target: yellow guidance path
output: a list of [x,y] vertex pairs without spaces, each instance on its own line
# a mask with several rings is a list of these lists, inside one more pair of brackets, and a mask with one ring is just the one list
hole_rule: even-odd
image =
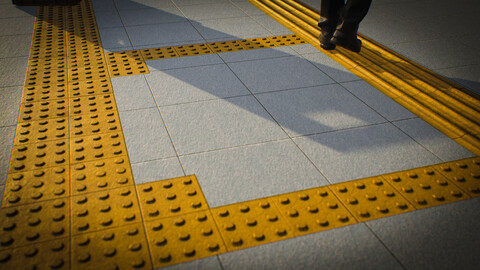
[[[188,176],[135,186],[109,77],[149,72],[143,60],[161,56],[158,48],[104,55],[90,1],[83,1],[76,6],[39,7],[35,27],[15,141],[0,216],[0,269],[115,269],[119,268],[152,269],[316,232],[479,196],[480,192],[480,158],[475,158],[285,194],[214,208],[209,207],[195,176]],[[216,43],[217,50],[230,51],[240,42],[252,44],[251,49],[283,44],[274,40],[284,39],[288,42],[304,42],[294,36]],[[173,47],[177,56],[196,55],[203,45]],[[217,53],[213,44],[207,44],[212,53]]]
[[305,5],[294,0],[248,0],[253,4],[314,46],[329,56],[347,69],[375,87],[394,100],[475,154],[480,156],[480,97],[456,84],[379,44],[363,35],[359,35],[363,45],[361,53],[357,54],[341,48],[331,51],[326,51],[320,48],[318,38],[320,31],[317,25],[320,15],[314,10]]

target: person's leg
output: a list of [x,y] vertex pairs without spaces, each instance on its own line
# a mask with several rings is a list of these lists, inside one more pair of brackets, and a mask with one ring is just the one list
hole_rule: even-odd
[[348,0],[344,7],[341,15],[340,24],[338,25],[331,41],[332,43],[346,48],[355,52],[360,52],[361,46],[361,42],[357,38],[357,33],[359,25],[366,15],[369,9],[372,0]]
[[331,39],[339,22],[340,13],[344,5],[344,0],[321,0],[320,18],[318,24],[321,29],[321,33],[319,37],[321,47],[327,50],[331,50],[335,48],[335,45],[330,42]]

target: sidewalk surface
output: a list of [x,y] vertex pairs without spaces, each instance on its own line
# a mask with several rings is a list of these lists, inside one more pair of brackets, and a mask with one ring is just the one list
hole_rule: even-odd
[[[473,154],[347,70],[309,44],[246,51],[147,61],[150,74],[111,78],[136,185],[195,173],[210,208],[249,200],[471,157]],[[478,229],[480,199],[476,198],[276,242],[173,266],[172,269],[466,269],[475,269],[479,266],[480,236]],[[92,0],[104,50],[109,52],[282,35],[294,34],[245,0]],[[480,5],[476,0],[449,1],[445,0],[374,0],[370,12],[361,26],[359,32],[480,95],[480,63],[478,14]],[[15,133],[35,15],[35,7],[15,7],[7,0],[0,0],[0,189],[3,193]],[[306,4],[319,9],[320,0],[304,0]]]

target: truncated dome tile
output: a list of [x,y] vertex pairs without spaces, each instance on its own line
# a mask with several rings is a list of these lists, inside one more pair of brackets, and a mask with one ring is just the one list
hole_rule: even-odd
[[293,229],[296,235],[301,235],[335,228],[357,223],[355,219],[332,192],[328,187],[323,187],[312,189],[285,194],[268,198],[274,205],[278,207],[282,214]]
[[211,211],[199,211],[193,213],[151,221],[145,222],[148,240],[152,256],[153,263],[156,268],[198,259],[226,252],[225,246],[210,212]]
[[72,269],[77,269],[81,270],[86,269],[152,269],[148,247],[143,226],[140,223],[96,232],[83,234],[72,237],[71,248],[72,252],[71,255]]
[[137,186],[138,195],[144,218],[146,221],[161,218],[194,212],[208,209],[208,205],[197,181],[196,177],[193,175],[189,176],[176,178],[138,185]]

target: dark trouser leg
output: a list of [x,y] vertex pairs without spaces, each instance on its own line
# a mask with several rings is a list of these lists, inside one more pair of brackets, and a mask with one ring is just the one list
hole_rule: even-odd
[[320,45],[323,49],[328,50],[333,50],[336,46],[330,42],[331,38],[332,38],[336,28],[339,21],[340,12],[344,6],[344,0],[321,0],[321,5],[320,14],[321,16],[319,20],[318,25],[321,29],[321,33],[319,37]]
[[322,28],[323,30],[324,28],[331,29],[335,29],[336,28],[339,21],[340,13],[345,4],[344,0],[321,0],[320,18],[319,21],[318,26]]
[[348,0],[342,11],[340,24],[338,25],[334,34],[330,42],[335,45],[341,46],[351,51],[359,53],[362,45],[361,40],[357,39],[357,31],[360,23],[366,15],[371,4],[372,0]]
[[344,7],[341,15],[341,19],[340,23],[337,28],[337,30],[343,33],[348,34],[354,34],[356,35],[360,22],[363,20],[367,13],[371,4],[372,0],[348,0]]

